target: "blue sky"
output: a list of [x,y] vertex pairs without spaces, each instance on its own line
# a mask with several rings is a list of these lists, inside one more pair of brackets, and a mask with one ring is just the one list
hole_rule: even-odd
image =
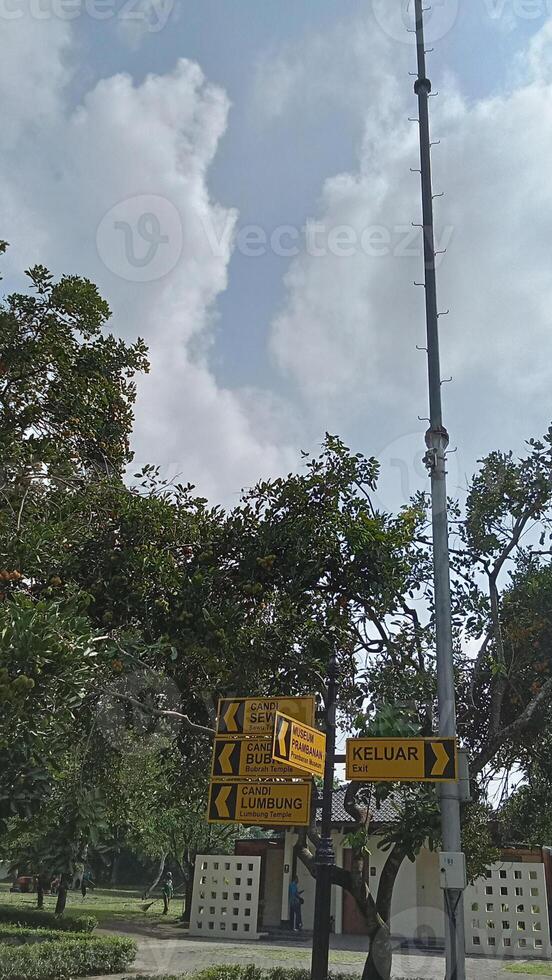
[[[144,333],[152,351],[153,373],[140,388],[136,435],[137,460],[152,460],[196,483],[213,498],[233,502],[241,486],[299,464],[299,449],[317,446],[326,429],[342,434],[355,448],[382,456],[382,505],[397,506],[426,479],[421,463],[426,393],[425,363],[414,347],[423,343],[423,304],[410,283],[421,274],[420,254],[406,234],[419,211],[416,130],[405,119],[417,111],[408,71],[414,69],[414,51],[406,34],[396,32],[403,0],[175,0],[164,7],[155,0],[108,0],[105,20],[90,13],[101,0],[74,0],[75,19],[58,14],[61,0],[6,0],[2,39],[2,80],[8,109],[0,166],[2,209],[11,250],[5,271],[8,289],[31,261],[44,261],[55,273],[78,272],[97,281],[114,310],[113,329],[127,336]],[[449,248],[438,275],[442,306],[452,313],[442,324],[443,374],[455,376],[445,395],[447,419],[459,454],[451,464],[452,487],[460,492],[480,455],[497,445],[516,448],[550,422],[549,329],[552,289],[548,258],[552,205],[548,176],[552,153],[552,2],[543,0],[434,0],[435,19],[428,23],[430,73],[440,97],[433,102],[433,133],[443,139],[434,156],[435,188],[448,194],[436,207],[438,231]],[[307,221],[325,227],[323,238],[344,226],[360,240],[363,230],[385,236],[387,247],[313,257],[302,232]],[[269,234],[285,225],[292,229],[295,254],[244,255],[238,232],[251,224]],[[152,264],[124,266],[123,225],[138,252],[152,232],[165,238]],[[214,250],[207,230],[219,224],[229,233]],[[145,239],[135,231],[146,214]]]
[[[212,194],[226,206],[239,208],[241,224],[258,224],[268,229],[287,222],[299,226],[316,211],[322,185],[327,176],[355,167],[364,124],[361,115],[342,102],[327,105],[324,112],[312,112],[267,122],[255,100],[255,79],[264,61],[288,46],[302,46],[314,34],[331,33],[337,24],[354,23],[357,18],[369,17],[370,3],[365,0],[302,0],[202,0],[178,0],[164,30],[146,35],[138,48],[132,49],[112,31],[107,44],[104,26],[83,22],[88,59],[87,70],[101,76],[125,70],[139,82],[150,72],[163,74],[182,56],[198,62],[209,79],[223,87],[232,101],[229,124],[210,172],[209,184]],[[262,384],[280,385],[266,347],[266,337],[272,316],[282,299],[282,277],[290,260],[269,253],[252,261],[236,252],[231,260],[229,287],[219,298],[217,340],[212,356],[213,369],[225,384],[249,384],[253,373]],[[448,70],[457,76],[467,97],[477,99],[509,87],[515,56],[529,35],[542,27],[542,18],[519,18],[513,29],[500,25],[503,18],[492,15],[503,9],[499,0],[490,0],[490,7],[483,2],[463,3],[452,30],[440,40],[429,62],[436,81]],[[404,92],[411,91],[411,81],[404,75]]]

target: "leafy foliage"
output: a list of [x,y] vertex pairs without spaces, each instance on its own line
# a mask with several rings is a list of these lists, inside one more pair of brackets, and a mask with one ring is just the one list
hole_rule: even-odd
[[69,934],[52,940],[49,936],[42,941],[40,931],[36,930],[32,938],[37,941],[27,944],[15,946],[6,944],[0,935],[0,980],[49,980],[54,976],[62,980],[94,974],[117,973],[129,967],[136,955],[136,943],[131,939],[120,937],[109,937],[93,938],[87,935]]
[[132,348],[111,336],[104,337],[101,332],[111,312],[90,281],[74,276],[64,276],[58,283],[42,265],[26,272],[35,295],[11,294],[0,309],[0,403],[2,411],[0,437],[5,483],[14,483],[18,495],[20,480],[26,476],[27,482],[47,471],[50,479],[73,476],[77,472],[120,473],[130,458],[128,442],[132,421],[131,406],[135,396],[133,373],[147,369],[145,345],[139,340]]
[[78,933],[91,933],[97,927],[97,919],[90,915],[72,915],[56,916],[52,913],[30,908],[14,908],[10,906],[0,905],[0,923],[12,923],[21,927],[31,927],[49,930]]
[[505,845],[523,844],[535,847],[544,846],[552,846],[552,788],[549,775],[536,764],[531,773],[531,781],[518,787],[501,808],[498,815],[500,837]]

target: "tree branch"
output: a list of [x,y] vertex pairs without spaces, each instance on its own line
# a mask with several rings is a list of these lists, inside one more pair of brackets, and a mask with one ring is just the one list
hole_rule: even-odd
[[356,794],[359,788],[358,784],[354,782],[350,782],[346,790],[344,798],[344,808],[349,815],[354,820],[358,827],[363,827],[369,820],[369,808],[365,809],[360,807],[356,801]]
[[490,739],[473,761],[471,768],[474,774],[481,772],[503,745],[512,737],[521,733],[528,727],[536,713],[547,704],[552,693],[552,677],[543,686],[539,693],[526,707],[516,720],[494,735]]
[[110,691],[111,696],[117,699],[133,705],[142,711],[143,713],[152,715],[156,717],[165,717],[177,719],[189,730],[198,734],[212,737],[216,734],[214,729],[192,722],[188,716],[175,710],[157,709],[145,705],[138,700],[130,696]]

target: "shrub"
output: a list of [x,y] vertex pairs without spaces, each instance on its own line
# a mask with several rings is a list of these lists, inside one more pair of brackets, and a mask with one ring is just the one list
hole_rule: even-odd
[[92,937],[88,935],[57,935],[53,938],[46,932],[47,939],[40,941],[43,937],[39,930],[34,930],[29,936],[33,941],[26,945],[13,946],[4,944],[0,936],[0,980],[69,980],[73,977],[80,977],[98,974],[116,973],[128,968],[135,958],[137,946],[133,940],[121,937]]
[[36,928],[46,928],[69,932],[92,933],[99,921],[92,915],[77,915],[57,916],[53,913],[44,910],[20,908],[9,906],[0,906],[0,923],[12,923],[23,926],[30,926]]
[[[280,967],[262,969],[251,965],[247,966],[221,966],[212,967],[190,974],[153,976],[149,975],[135,975],[123,979],[126,980],[259,980],[310,980],[311,975],[310,970],[304,969]],[[358,976],[350,973],[344,974],[329,972],[329,980],[359,980]],[[425,980],[421,976],[410,980]],[[397,977],[396,980],[408,980],[408,978]]]
[[30,927],[7,924],[0,924],[0,944],[9,944],[43,942],[60,939],[60,935],[59,931],[50,929],[34,929]]
[[[135,975],[131,978],[125,978],[125,980],[310,980],[311,974],[310,969],[289,968],[285,967],[260,968],[250,964],[246,966],[234,965],[218,965],[197,971],[191,974],[169,975],[153,977],[149,975]],[[349,973],[345,974],[329,972],[329,980],[358,980],[358,977]]]

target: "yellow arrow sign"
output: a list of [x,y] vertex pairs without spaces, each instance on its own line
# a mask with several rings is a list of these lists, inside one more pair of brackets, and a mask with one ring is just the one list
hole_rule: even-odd
[[431,748],[434,753],[436,761],[431,771],[430,776],[441,779],[444,775],[447,767],[451,761],[447,747],[441,742],[435,742],[431,741]]
[[230,819],[230,811],[228,805],[228,800],[232,790],[232,786],[222,786],[216,795],[215,801],[215,805],[218,815],[222,819]]
[[233,734],[238,735],[259,735],[272,736],[276,712],[280,711],[292,718],[309,725],[314,724],[315,698],[310,697],[237,698],[221,699],[219,703],[217,723],[217,735]]
[[219,782],[225,782],[238,777],[244,778],[271,777],[282,779],[291,778],[304,778],[303,772],[286,764],[278,764],[272,761],[272,738],[237,737],[233,736],[221,737],[215,738],[211,778]]
[[232,775],[232,756],[235,746],[233,743],[226,743],[223,747],[218,757],[221,773],[228,775]]
[[236,719],[236,714],[239,707],[239,702],[231,702],[226,709],[223,717],[225,725],[226,731],[236,733],[239,731]]
[[457,745],[454,738],[364,738],[347,740],[346,751],[346,778],[351,781],[370,782],[386,781],[409,782],[456,782],[458,778]]
[[279,752],[279,756],[283,759],[287,759],[286,750],[286,736],[290,726],[286,719],[282,719],[277,729]]
[[211,783],[208,816],[209,823],[238,823],[246,825],[292,827],[309,825],[310,817],[312,784],[310,780],[302,782],[289,782],[265,783],[261,782]]
[[272,757],[277,762],[287,762],[303,772],[320,776],[324,775],[326,743],[326,736],[313,727],[301,723],[278,712],[276,716]]

